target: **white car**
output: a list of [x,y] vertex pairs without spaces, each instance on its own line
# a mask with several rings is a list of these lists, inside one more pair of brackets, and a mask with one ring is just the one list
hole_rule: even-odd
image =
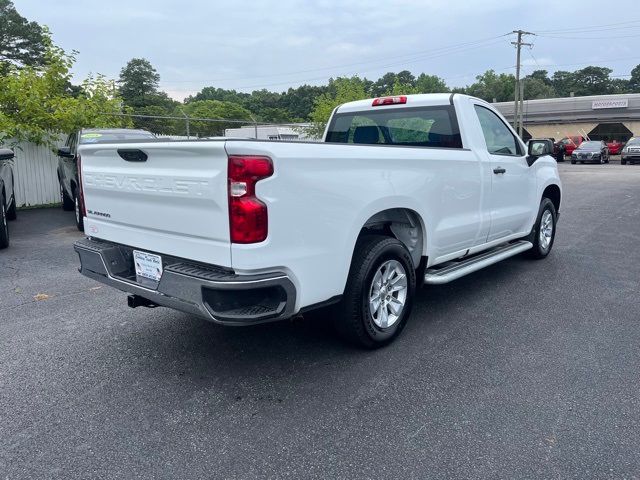
[[83,187],[86,205],[85,231],[89,237],[75,244],[83,274],[129,293],[129,306],[167,306],[227,325],[244,325],[287,318],[310,309],[331,305],[337,326],[349,338],[366,347],[375,348],[393,341],[406,324],[418,286],[445,283],[526,250],[534,258],[546,258],[553,245],[561,199],[561,184],[549,140],[531,141],[528,155],[524,145],[501,115],[487,102],[461,94],[430,94],[379,98],[348,103],[336,108],[327,126],[323,142],[311,143],[240,140],[130,142],[81,146]]

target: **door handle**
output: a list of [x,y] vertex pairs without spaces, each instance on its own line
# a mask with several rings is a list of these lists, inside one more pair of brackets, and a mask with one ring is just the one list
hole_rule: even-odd
[[494,174],[502,174],[506,173],[506,169],[501,167],[496,167],[498,168],[494,168],[493,171]]
[[146,153],[141,150],[137,149],[118,149],[117,152],[121,158],[127,161],[132,162],[146,162],[148,157]]

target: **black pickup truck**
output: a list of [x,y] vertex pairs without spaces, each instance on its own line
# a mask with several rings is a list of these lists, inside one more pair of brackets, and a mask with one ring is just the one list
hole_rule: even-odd
[[75,210],[75,218],[77,229],[83,232],[84,204],[81,186],[78,175],[79,166],[81,159],[77,152],[79,145],[128,140],[140,140],[156,138],[155,135],[145,130],[137,129],[85,129],[71,133],[67,138],[65,146],[59,148],[57,154],[59,158],[57,172],[60,188],[62,206],[65,211]]
[[8,220],[13,220],[17,218],[13,165],[14,151],[7,149],[0,149],[0,250],[9,246],[9,233]]

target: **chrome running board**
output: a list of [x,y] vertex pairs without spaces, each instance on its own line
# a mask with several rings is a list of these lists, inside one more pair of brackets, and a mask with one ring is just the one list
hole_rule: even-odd
[[426,269],[424,283],[433,285],[444,284],[452,281],[469,274],[477,271],[528,250],[532,248],[534,244],[523,240],[500,246],[474,256],[456,261],[451,264],[450,262],[444,266]]

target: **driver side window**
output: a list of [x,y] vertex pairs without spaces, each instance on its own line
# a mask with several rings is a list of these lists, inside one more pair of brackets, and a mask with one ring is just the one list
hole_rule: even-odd
[[517,156],[522,155],[521,147],[516,138],[504,123],[495,113],[488,109],[479,105],[474,105],[483,133],[489,153],[497,155],[510,155]]

